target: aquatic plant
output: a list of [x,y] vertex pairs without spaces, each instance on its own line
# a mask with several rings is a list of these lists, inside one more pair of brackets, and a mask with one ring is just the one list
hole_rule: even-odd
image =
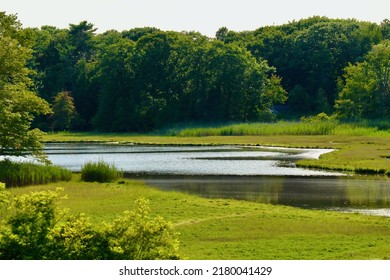
[[123,176],[123,173],[117,169],[114,165],[107,163],[101,160],[97,161],[99,162],[89,162],[85,164],[82,168],[81,173],[81,179],[82,181],[91,182],[110,182],[120,178]]
[[14,162],[10,160],[6,159],[0,162],[0,181],[4,182],[7,187],[23,186],[30,185],[44,184],[52,182],[63,181],[67,181],[71,180],[72,175],[71,171],[58,166],[37,164],[25,162]]

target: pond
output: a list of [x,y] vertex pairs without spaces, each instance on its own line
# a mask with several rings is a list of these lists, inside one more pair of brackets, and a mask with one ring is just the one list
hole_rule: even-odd
[[377,215],[390,216],[390,181],[386,178],[362,177],[355,177],[340,173],[305,169],[296,167],[295,163],[297,159],[308,158],[317,159],[321,154],[333,151],[328,149],[295,149],[247,146],[142,146],[134,145],[65,143],[63,144],[48,144],[45,149],[51,161],[55,164],[68,168],[73,171],[80,171],[83,164],[92,161],[103,160],[114,165],[125,172],[127,177],[141,179],[150,185],[166,190],[172,190],[190,193],[210,198],[229,198],[315,209],[327,209],[341,211],[351,211]]
[[318,158],[321,154],[332,151],[328,149],[296,149],[240,146],[154,146],[91,144],[78,144],[48,144],[45,149],[50,159],[54,164],[62,166],[74,171],[79,171],[86,162],[102,160],[106,162],[111,163],[128,174],[163,175],[220,175],[251,176],[343,176],[339,173],[305,169],[296,167],[294,163],[297,159],[306,158]]

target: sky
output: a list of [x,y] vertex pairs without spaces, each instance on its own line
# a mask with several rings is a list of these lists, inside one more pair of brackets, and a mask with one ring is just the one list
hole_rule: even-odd
[[231,30],[237,31],[254,30],[263,26],[284,24],[294,20],[315,16],[326,16],[332,18],[353,18],[359,20],[380,23],[383,19],[390,18],[390,0],[384,0],[59,0],[0,0],[0,11],[4,11],[8,14],[16,14],[24,27],[40,27],[44,25],[51,25],[60,28],[66,28],[71,24],[77,24],[85,20],[93,24],[99,33],[112,29],[120,31],[138,27],[155,27],[165,31],[169,30],[180,31],[196,31],[213,38],[217,30],[224,26]]

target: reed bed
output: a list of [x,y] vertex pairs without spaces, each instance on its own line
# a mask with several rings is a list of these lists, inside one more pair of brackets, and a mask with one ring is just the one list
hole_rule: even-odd
[[302,122],[296,121],[282,121],[274,123],[243,123],[223,125],[212,125],[201,127],[173,128],[167,131],[168,135],[184,137],[224,136],[272,136],[293,135],[297,135],[301,136],[305,135],[309,136],[314,135],[334,135],[357,136],[390,136],[390,121],[372,122],[344,123],[340,123],[333,120],[327,121]]
[[0,161],[0,181],[6,184],[6,187],[14,187],[32,185],[45,184],[60,181],[69,181],[72,177],[72,173],[68,170],[57,166],[49,165],[43,165],[31,163],[23,162],[13,162],[9,160]]
[[101,161],[97,161],[99,162],[89,162],[85,164],[82,168],[81,173],[81,180],[87,182],[101,182],[99,183],[107,182],[111,182],[123,177],[123,173],[117,169],[114,165],[106,163],[107,162]]

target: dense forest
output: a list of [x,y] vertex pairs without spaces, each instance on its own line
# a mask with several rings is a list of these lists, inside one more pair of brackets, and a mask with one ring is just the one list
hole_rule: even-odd
[[[39,28],[23,28],[16,16],[0,12],[0,22],[1,50],[6,50],[7,38],[17,41],[20,47],[25,48],[26,64],[31,82],[28,87],[51,105],[52,114],[36,118],[33,125],[43,130],[88,130],[125,132],[148,131],[179,123],[200,122],[233,122],[272,121],[279,117],[291,119],[321,113],[332,114],[339,118],[351,120],[365,118],[388,118],[390,114],[390,20],[384,20],[379,24],[354,20],[331,19],[324,17],[314,17],[278,26],[262,27],[253,31],[235,32],[223,27],[216,32],[215,38],[209,38],[197,32],[169,32],[150,27],[132,29],[120,32],[115,30],[99,33],[92,23],[86,21],[70,25],[66,30],[46,25]],[[11,55],[4,51],[0,58]]]

